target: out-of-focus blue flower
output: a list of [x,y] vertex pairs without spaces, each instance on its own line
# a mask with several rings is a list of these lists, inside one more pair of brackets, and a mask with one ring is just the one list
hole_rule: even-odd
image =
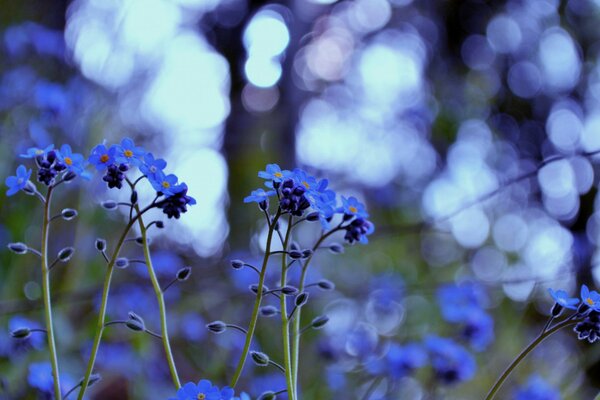
[[439,287],[436,293],[436,297],[443,317],[448,322],[458,323],[467,321],[472,315],[480,312],[485,298],[485,293],[479,285],[472,283],[464,283],[460,285],[450,284],[446,284]]
[[6,195],[11,196],[15,194],[21,190],[26,186],[29,179],[33,170],[29,169],[28,171],[24,165],[18,165],[15,176],[10,176],[5,179],[5,184],[8,188]]
[[177,398],[172,398],[169,400],[196,400],[200,399],[209,400],[232,400],[235,391],[227,386],[220,390],[217,386],[214,386],[209,380],[200,380],[197,384],[190,382],[186,383],[177,393]]
[[[286,388],[286,383],[284,374],[279,373],[269,373],[253,377],[250,383],[251,391],[254,398],[258,398],[258,396],[264,392],[268,391],[272,391],[276,392]],[[277,399],[288,399],[288,395],[285,392],[277,395]]]
[[146,154],[145,150],[141,147],[135,145],[132,139],[128,138],[123,138],[119,146],[116,146],[115,157],[115,161],[118,163],[122,163],[129,164],[133,166],[140,166],[142,163],[142,158]]
[[586,285],[582,285],[580,294],[582,303],[586,306],[596,311],[600,311],[600,294],[595,291],[590,291]]
[[167,165],[167,162],[163,159],[155,159],[153,153],[147,153],[144,155],[143,162],[139,166],[140,171],[150,180],[157,181],[163,172]]
[[90,157],[88,158],[88,162],[93,165],[94,165],[97,170],[100,171],[107,169],[109,166],[114,164],[115,160],[115,156],[116,148],[113,146],[108,148],[103,144],[99,144],[92,149]]
[[55,83],[41,81],[36,84],[34,96],[36,105],[41,109],[48,111],[56,115],[63,115],[69,110],[69,101],[68,96],[63,86]]
[[186,183],[181,184],[171,188],[173,195],[172,195],[161,201],[157,205],[157,207],[161,208],[168,218],[180,218],[180,214],[187,212],[187,205],[196,205],[196,200],[192,197],[187,195],[187,191],[188,189]]
[[85,165],[86,161],[83,155],[77,153],[73,153],[70,145],[65,144],[61,146],[59,153],[57,151],[57,156],[62,163],[65,164],[68,170],[73,172],[79,176],[89,179],[89,174],[86,173],[85,169]]
[[273,196],[277,193],[274,190],[266,191],[261,188],[258,189],[254,190],[253,190],[250,195],[244,198],[244,203],[257,202],[255,203],[268,202],[268,197]]
[[40,148],[34,147],[28,148],[25,154],[20,154],[20,157],[30,159],[35,158],[38,156],[43,156],[47,154],[50,151],[54,149],[54,145],[52,144],[44,148]]
[[579,298],[573,298],[569,297],[565,291],[561,290],[555,291],[551,288],[547,288],[549,293],[555,302],[557,304],[565,308],[576,310],[579,303]]
[[[45,335],[39,333],[33,333],[26,338],[20,339],[10,339],[14,350],[19,351],[24,350],[28,350],[32,348],[41,349],[45,346],[46,340]],[[41,329],[42,327],[39,323],[18,315],[13,317],[9,320],[8,327],[10,331],[25,327],[32,329]]]
[[359,218],[368,218],[369,216],[366,210],[366,207],[354,197],[345,198],[344,196],[341,196],[342,206],[337,211],[346,214],[344,215],[353,216]]
[[532,375],[523,386],[519,387],[514,393],[513,400],[560,400],[560,392],[549,384],[538,375]]
[[392,343],[383,360],[385,368],[384,372],[393,379],[399,379],[410,374],[415,370],[424,366],[427,362],[427,354],[421,345],[415,343],[407,344],[403,346],[396,343]]
[[365,323],[361,323],[347,334],[345,349],[350,355],[364,361],[370,358],[375,352],[379,339],[376,330],[372,325]]
[[461,335],[466,339],[474,351],[483,351],[494,341],[494,321],[492,317],[483,311],[480,311],[470,314],[466,321]]
[[454,384],[470,380],[474,377],[476,370],[476,364],[472,355],[461,346],[450,339],[433,336],[428,336],[425,340],[425,345],[430,355],[431,364],[437,378],[444,384]]
[[54,380],[52,374],[52,368],[49,362],[31,363],[29,367],[28,378],[28,382],[30,386],[44,392],[52,392],[54,383]]

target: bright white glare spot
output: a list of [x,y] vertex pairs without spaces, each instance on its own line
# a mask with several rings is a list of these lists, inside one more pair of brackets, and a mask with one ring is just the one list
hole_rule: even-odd
[[245,108],[251,112],[267,112],[273,109],[277,105],[280,96],[279,91],[276,86],[264,89],[258,88],[251,84],[247,84],[242,91],[242,101]]
[[346,72],[347,68],[347,60],[352,54],[354,43],[353,35],[347,29],[341,28],[333,28],[329,29],[310,44],[305,47],[306,53],[306,62],[311,71],[318,77],[322,79],[331,81],[341,79]]
[[499,218],[495,223],[493,229],[493,238],[496,245],[499,249],[510,252],[515,252],[521,249],[525,244],[528,238],[528,226],[524,220],[519,216],[512,214],[506,214]]
[[536,284],[536,280],[527,278],[535,278],[531,269],[527,265],[517,264],[516,265],[509,267],[505,272],[503,276],[503,281],[508,282],[503,285],[503,289],[508,297],[515,301],[525,301],[530,295]]
[[546,123],[546,129],[550,139],[557,148],[564,151],[572,151],[577,147],[583,127],[582,121],[580,119],[574,112],[568,109],[559,108],[550,114]]
[[250,57],[257,57],[263,59],[268,59],[280,55],[287,47],[289,43],[290,37],[288,29],[281,15],[273,10],[261,10],[252,19],[244,31],[243,40],[244,45]]
[[352,5],[351,15],[353,26],[357,31],[368,32],[380,29],[386,25],[390,19],[392,12],[390,4],[387,0],[358,0]]
[[575,175],[575,184],[577,192],[582,195],[587,193],[591,188],[593,184],[594,180],[594,170],[592,165],[589,159],[581,156],[577,156],[570,159],[570,163]]
[[471,262],[471,267],[476,276],[480,279],[486,281],[496,281],[500,277],[501,277],[507,265],[507,259],[503,252],[500,251],[493,247],[484,247],[476,251]]
[[589,115],[585,121],[581,139],[581,143],[584,150],[589,152],[592,151],[600,150],[600,113],[595,113],[590,115]]
[[168,0],[182,6],[186,9],[193,9],[198,11],[207,12],[211,11],[216,8],[219,4],[223,2],[223,0]]
[[461,50],[462,57],[465,64],[472,69],[477,70],[487,70],[495,60],[495,53],[484,36],[480,35],[470,35],[463,43]]
[[543,191],[547,196],[559,198],[565,196],[574,191],[574,184],[575,178],[574,173],[569,161],[563,159],[549,163],[541,168],[538,174],[538,181]]
[[210,49],[199,37],[191,34],[181,34],[168,44],[163,62],[158,73],[147,92],[142,107],[148,118],[152,118],[169,130],[184,130],[205,129],[220,125],[229,114],[230,106],[228,98],[229,84],[228,67],[224,58]]
[[508,73],[508,85],[512,92],[516,95],[523,98],[534,98],[540,90],[542,86],[542,80],[540,71],[536,65],[527,61],[522,61],[512,65]]
[[557,225],[552,221],[532,227],[532,235],[523,253],[523,259],[536,275],[544,279],[550,278],[554,276],[558,273],[560,267],[569,260],[570,253],[573,242],[572,235],[565,229]]
[[248,81],[254,85],[261,88],[267,88],[275,85],[279,80],[281,78],[282,72],[281,64],[275,59],[250,56],[246,62],[244,70]]
[[484,243],[488,236],[490,227],[487,215],[480,209],[476,207],[471,207],[452,218],[450,222],[452,226],[451,230],[453,235],[459,244],[466,248],[475,248],[480,246]]
[[356,326],[356,317],[359,311],[355,302],[347,299],[338,299],[340,300],[335,300],[326,306],[324,312],[329,318],[329,322],[324,326],[324,330],[329,335],[341,335],[345,336],[349,330]]
[[562,197],[557,197],[543,196],[543,205],[550,215],[562,220],[568,220],[574,217],[578,211],[580,202],[578,193],[575,191],[571,191]]
[[580,58],[572,38],[564,30],[555,27],[547,30],[542,36],[539,47],[539,58],[544,76],[544,81],[550,90],[568,90],[574,87],[578,81],[581,69],[581,63]]
[[306,1],[317,4],[326,5],[335,3],[339,0],[306,0]]
[[500,15],[493,18],[488,25],[486,32],[488,40],[495,51],[501,53],[511,53],[518,49],[522,39],[522,35],[520,27],[511,17],[504,15]]

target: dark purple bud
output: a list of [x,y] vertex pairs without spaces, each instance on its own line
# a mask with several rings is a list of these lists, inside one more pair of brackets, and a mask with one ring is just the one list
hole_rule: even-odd
[[296,294],[298,291],[298,289],[297,288],[292,286],[291,286],[288,285],[284,286],[280,289],[281,293],[287,296]]
[[188,279],[190,277],[191,273],[191,267],[186,267],[182,268],[177,272],[176,277],[178,281],[184,281]]
[[311,327],[314,329],[319,329],[321,328],[328,323],[329,319],[329,317],[325,315],[321,315],[314,318],[311,323]]
[[73,180],[77,177],[77,174],[72,171],[68,171],[63,177],[63,179],[65,182],[69,182]]
[[337,243],[334,243],[329,246],[329,250],[333,253],[336,254],[340,254],[344,252],[344,247],[341,245]]
[[118,167],[119,171],[124,172],[125,172],[129,170],[129,166],[127,164],[121,163]]
[[230,261],[232,268],[237,269],[235,270],[243,268],[245,263],[241,260],[236,259]]
[[17,243],[10,243],[6,246],[10,249],[9,250],[15,253],[20,255],[25,254],[28,252],[28,246],[23,243],[19,242],[15,242]]
[[15,329],[10,332],[11,337],[18,339],[24,339],[30,336],[31,332],[30,328],[25,327],[22,327]]
[[271,317],[278,314],[280,312],[279,311],[276,307],[272,306],[268,305],[270,306],[264,306],[260,308],[260,315],[264,317]]
[[156,227],[160,229],[163,229],[164,227],[164,222],[159,220],[158,219],[155,223]]
[[97,238],[95,242],[95,247],[98,251],[102,252],[106,250],[106,248],[107,244],[105,240],[100,238]]
[[66,208],[61,211],[61,215],[64,220],[68,221],[74,219],[78,214],[76,210],[70,208]]
[[295,303],[296,307],[300,307],[304,306],[307,302],[308,301],[309,293],[307,292],[301,292],[301,293],[297,295],[295,299]]
[[318,221],[319,219],[319,212],[311,212],[306,216],[306,220],[310,222]]
[[112,200],[108,200],[103,202],[102,201],[101,206],[104,208],[108,210],[113,210],[117,208],[117,202],[116,202]]
[[275,392],[271,391],[265,391],[259,396],[257,400],[276,400],[277,396],[276,396]]
[[124,269],[128,267],[129,266],[129,262],[128,258],[122,257],[120,257],[115,261],[115,265],[117,268]]
[[210,323],[206,325],[207,329],[213,333],[218,334],[225,332],[227,328],[226,324],[223,322],[218,320]]
[[303,250],[302,251],[302,258],[306,259],[307,258],[311,256],[312,256],[313,252],[311,249],[305,249]]
[[68,247],[61,249],[58,253],[58,257],[59,261],[64,262],[65,262],[69,261],[72,257],[75,251],[76,250],[72,247]]
[[258,366],[268,366],[270,359],[266,354],[261,352],[255,351],[251,351],[251,357],[254,363]]
[[318,281],[317,286],[321,289],[327,291],[336,289],[335,288],[335,284],[331,281],[325,279],[321,279],[323,280]]
[[130,197],[130,203],[134,205],[137,203],[138,199],[138,195],[137,191],[133,190]]
[[129,318],[126,322],[126,326],[132,330],[137,331],[145,331],[145,324],[142,318],[134,312],[130,311],[128,315],[130,317]]
[[299,259],[303,257],[302,252],[301,252],[297,250],[293,250],[288,253],[288,254],[290,258],[295,259]]

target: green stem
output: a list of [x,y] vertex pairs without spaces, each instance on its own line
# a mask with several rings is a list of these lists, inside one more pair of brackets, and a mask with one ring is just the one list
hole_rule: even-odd
[[90,380],[103,333],[110,286],[114,269],[114,265],[127,236],[134,223],[145,212],[154,205],[150,205],[129,221],[118,241],[112,256],[107,265],[107,269],[105,277],[98,319],[95,334],[94,340],[91,351],[86,370],[78,396],[78,400],[82,400]]
[[[166,313],[166,309],[163,292],[158,281],[156,274],[153,267],[151,256],[147,239],[147,229],[141,216],[138,220],[142,239],[144,256],[147,268],[155,293],[158,302],[161,324],[161,336],[171,376],[176,389],[179,389],[181,386],[171,348],[169,339]],[[139,214],[140,210],[138,205],[136,203],[135,208],[136,212]]]
[[[282,326],[283,349],[284,355],[284,371],[286,378],[287,391],[289,394],[289,399],[294,400],[295,396],[295,391],[291,366],[290,341],[289,323],[287,309],[287,296],[281,293],[280,302]],[[280,287],[284,287],[287,283],[287,250],[293,224],[293,216],[290,214],[288,219],[288,223],[284,241],[283,242],[282,265],[281,280]]]
[[526,356],[538,345],[546,338],[563,328],[574,325],[578,322],[571,319],[569,319],[555,325],[555,326],[545,331],[543,331],[520,353],[506,369],[498,379],[490,390],[484,400],[492,400],[499,389],[511,373]]
[[281,210],[279,208],[273,220],[269,224],[269,229],[268,233],[265,253],[259,277],[258,288],[251,318],[247,332],[244,346],[233,377],[230,386],[234,388],[240,377],[248,354],[258,318],[260,306],[262,300],[264,283],[268,261],[270,254],[271,244],[276,224],[281,214]]
[[53,187],[49,185],[44,208],[44,213],[42,230],[41,247],[42,286],[44,305],[44,310],[48,344],[54,384],[55,399],[62,400],[60,384],[56,345],[54,334],[51,302],[50,287],[50,273],[48,263],[48,243],[50,219],[50,213],[51,199]]

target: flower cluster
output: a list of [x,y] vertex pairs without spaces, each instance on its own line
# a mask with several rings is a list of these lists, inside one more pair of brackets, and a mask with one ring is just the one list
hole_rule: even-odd
[[576,310],[576,314],[571,318],[575,318],[579,321],[573,329],[579,340],[586,340],[591,343],[600,339],[600,294],[594,290],[590,291],[586,285],[582,285],[580,292],[580,299],[576,298],[570,298],[566,292],[562,290],[555,291],[550,288],[549,293],[555,302],[551,310],[551,317],[555,318],[561,314],[564,309]]
[[338,228],[346,232],[344,238],[350,244],[357,242],[364,244],[368,242],[367,236],[374,232],[374,224],[369,221],[365,206],[354,197],[346,198],[342,196],[339,203],[336,193],[328,188],[329,183],[327,179],[320,180],[297,168],[291,171],[282,169],[276,164],[268,164],[265,170],[258,173],[259,177],[266,180],[265,186],[271,190],[266,191],[262,188],[252,191],[250,196],[245,197],[244,202],[256,202],[263,211],[269,207],[269,198],[277,195],[280,211],[299,217],[305,216],[307,220],[320,220],[323,230],[328,230],[335,215],[338,214],[342,216],[342,222]]
[[172,398],[169,400],[199,400],[197,399],[206,400],[239,400],[239,398],[234,398],[234,390],[227,386],[221,389],[214,385],[208,380],[201,380],[196,384],[190,381],[178,390],[176,398]]

